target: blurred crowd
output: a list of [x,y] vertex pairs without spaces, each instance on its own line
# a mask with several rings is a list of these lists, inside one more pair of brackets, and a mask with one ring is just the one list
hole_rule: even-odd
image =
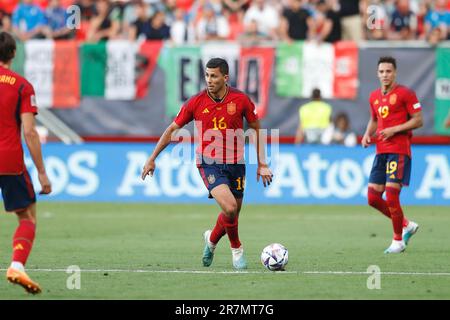
[[280,41],[289,42],[299,40],[334,42],[340,40],[352,40],[358,42],[364,40],[425,40],[433,44],[450,39],[450,0],[239,0],[49,0],[0,0],[0,29],[11,32],[18,38],[22,40],[46,38],[55,39],[75,39],[92,42],[111,39],[127,39],[168,40],[176,44],[195,43],[213,40],[232,40],[251,45],[263,41]]

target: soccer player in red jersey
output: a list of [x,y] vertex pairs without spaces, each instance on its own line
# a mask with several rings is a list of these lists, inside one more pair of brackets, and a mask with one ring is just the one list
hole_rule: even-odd
[[21,139],[22,127],[26,143],[38,172],[38,176],[42,189],[41,194],[49,194],[51,190],[51,185],[46,173],[42,157],[40,140],[36,129],[34,116],[37,112],[36,102],[34,90],[31,84],[21,76],[9,70],[16,51],[16,43],[12,36],[5,32],[0,32],[0,176],[0,186],[6,211],[16,213],[19,224],[13,237],[13,247],[12,262],[7,271],[7,281],[20,285],[28,292],[35,294],[41,291],[39,284],[35,283],[25,272],[24,266],[30,253],[35,236],[36,224],[36,198],[31,180],[24,163]]
[[209,198],[213,197],[217,202],[222,210],[219,214],[214,228],[204,232],[205,246],[202,259],[203,265],[207,267],[211,265],[217,243],[227,233],[231,246],[233,267],[238,270],[248,268],[238,233],[238,219],[242,204],[245,181],[245,164],[243,160],[244,139],[243,122],[244,117],[249,127],[256,131],[257,167],[257,180],[262,179],[264,186],[270,184],[273,176],[264,159],[264,148],[262,139],[260,135],[260,125],[254,104],[246,94],[234,88],[228,86],[229,70],[227,62],[220,58],[213,58],[206,63],[205,77],[207,88],[189,99],[182,107],[179,113],[173,122],[165,131],[159,140],[156,147],[143,168],[142,179],[149,175],[153,175],[155,168],[155,161],[157,157],[171,141],[171,136],[182,127],[194,119],[198,130],[199,144],[197,151],[197,166],[200,174],[209,192]]
[[[399,253],[404,251],[410,238],[418,230],[418,224],[405,218],[401,207],[399,198],[402,186],[409,185],[411,166],[411,144],[412,130],[421,127],[423,123],[421,105],[416,96],[415,92],[406,87],[396,83],[396,60],[391,57],[380,57],[378,64],[378,77],[380,81],[381,87],[371,93],[369,101],[370,105],[371,117],[368,123],[366,131],[362,139],[362,147],[368,147],[372,142],[376,142],[376,153],[369,179],[368,190],[368,203],[392,220],[394,233],[391,245],[386,249],[384,253]],[[386,201],[381,197],[386,191]]]

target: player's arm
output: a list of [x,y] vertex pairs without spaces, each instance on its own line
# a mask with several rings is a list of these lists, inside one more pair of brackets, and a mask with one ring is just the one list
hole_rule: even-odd
[[263,182],[264,188],[272,182],[273,175],[271,171],[266,162],[265,155],[265,142],[266,140],[264,136],[263,131],[261,128],[259,120],[248,123],[249,127],[254,130],[255,130],[256,134],[256,149],[258,165],[257,172],[257,180],[258,182],[261,176]]
[[377,127],[377,120],[375,119],[371,116],[367,125],[366,130],[362,139],[361,143],[364,148],[368,147],[371,143],[371,138],[376,131]]
[[39,138],[39,135],[36,129],[35,122],[34,114],[30,112],[26,112],[21,114],[21,119],[23,127],[23,132],[26,143],[33,161],[36,167],[38,174],[38,178],[42,189],[40,193],[43,194],[49,194],[51,191],[51,184],[47,176],[42,156],[41,145]]
[[387,128],[384,129],[380,131],[380,134],[384,141],[390,138],[396,134],[399,133],[419,128],[423,125],[423,118],[422,113],[423,112],[419,111],[412,114],[410,119],[406,122],[402,124]]
[[155,168],[155,161],[159,154],[170,144],[172,135],[181,127],[174,122],[172,122],[166,129],[160,138],[156,146],[151,155],[146,162],[143,169],[141,178],[143,179],[144,181],[147,175],[153,176]]

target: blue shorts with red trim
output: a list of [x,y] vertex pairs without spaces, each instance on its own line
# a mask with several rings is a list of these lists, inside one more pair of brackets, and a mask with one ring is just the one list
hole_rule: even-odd
[[[198,169],[203,180],[209,192],[214,188],[219,185],[224,184],[228,185],[233,195],[237,198],[243,198],[243,196],[245,185],[245,164],[221,164],[213,163],[211,164],[203,163],[198,165]],[[209,198],[213,198],[210,192],[209,194]]]
[[411,160],[409,156],[402,154],[398,154],[388,153],[386,154],[379,154],[375,157],[369,179],[369,183],[384,185],[388,182],[397,183],[402,184],[400,185],[408,186],[410,181],[411,167]]
[[27,208],[32,204],[36,202],[36,197],[29,173],[26,170],[23,174],[19,175],[0,175],[0,187],[4,203],[5,210],[10,212],[15,211],[20,211]]

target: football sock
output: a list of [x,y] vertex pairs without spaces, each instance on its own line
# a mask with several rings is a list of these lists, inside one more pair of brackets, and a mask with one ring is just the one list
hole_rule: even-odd
[[209,239],[213,244],[217,244],[222,237],[226,234],[226,231],[223,225],[222,218],[225,215],[221,212],[222,213],[219,213],[216,223],[210,235],[210,239]]
[[35,233],[36,225],[32,221],[23,219],[19,221],[19,225],[17,228],[13,237],[13,247],[12,262],[19,262],[23,265],[25,265],[28,257],[32,248],[33,242],[35,237]]
[[10,266],[12,268],[23,272],[25,271],[24,266],[21,262],[19,262],[13,261]]
[[403,216],[403,212],[399,200],[400,190],[392,187],[386,187],[386,200],[391,216],[394,232],[394,240],[402,240]]
[[[385,215],[386,217],[391,218],[391,215],[388,207],[386,202],[382,197],[383,192],[379,192],[374,189],[375,188],[369,187],[368,190],[368,201],[369,205],[373,207]],[[405,227],[409,224],[409,220],[404,215],[402,224],[404,228]]]
[[370,187],[368,189],[368,201],[369,205],[376,209],[385,215],[386,217],[391,218],[391,215],[388,207],[386,202],[382,197],[383,192],[376,191],[374,188]]
[[237,215],[233,217],[229,217],[224,214],[222,216],[222,222],[228,236],[231,246],[231,248],[239,248],[241,245],[238,234],[238,215]]

